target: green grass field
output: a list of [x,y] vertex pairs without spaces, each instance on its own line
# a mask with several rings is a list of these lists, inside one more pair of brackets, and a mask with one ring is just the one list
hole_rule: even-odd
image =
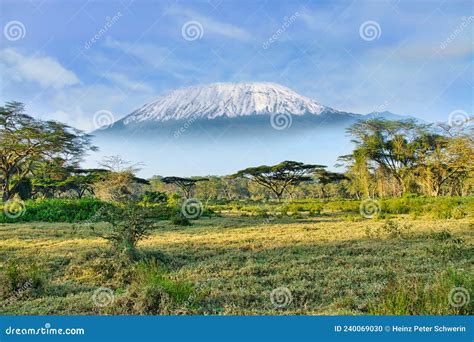
[[[100,223],[92,229],[88,223],[28,223],[0,224],[1,301],[0,310],[3,314],[37,315],[42,314],[208,314],[245,315],[410,314],[472,314],[472,302],[453,306],[449,299],[451,289],[461,287],[473,296],[473,259],[474,225],[471,216],[459,219],[429,219],[398,215],[387,223],[386,219],[368,219],[335,213],[314,217],[290,217],[268,218],[232,216],[201,218],[189,227],[177,227],[166,221],[158,221],[150,236],[138,245],[142,262],[134,265],[112,254],[107,241],[98,236],[106,227]],[[101,288],[107,288],[100,298]],[[25,283],[27,278],[34,281]]]

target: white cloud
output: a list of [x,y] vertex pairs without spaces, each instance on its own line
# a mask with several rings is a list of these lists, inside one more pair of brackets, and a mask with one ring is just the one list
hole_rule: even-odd
[[209,33],[243,41],[251,40],[252,36],[249,32],[241,28],[231,24],[219,21],[207,16],[205,16],[193,10],[185,8],[173,8],[169,13],[173,15],[185,17],[188,20],[192,20],[197,21],[203,26],[204,34],[205,35]]
[[126,90],[135,91],[146,92],[150,93],[153,92],[153,88],[149,85],[143,82],[135,81],[128,78],[125,74],[110,72],[104,74],[104,77],[108,79],[116,84],[120,87]]
[[154,67],[158,67],[162,65],[171,54],[171,51],[167,48],[165,48],[150,44],[138,43],[132,43],[124,41],[119,41],[115,40],[108,36],[105,40],[105,46],[108,48],[117,49],[122,51],[133,56],[146,63]]
[[25,56],[13,49],[9,48],[0,51],[0,62],[2,65],[2,72],[3,76],[17,83],[28,81],[29,82],[34,82],[45,88],[51,87],[56,89],[60,89],[72,85],[81,83],[75,73],[63,67],[56,59],[49,57]]

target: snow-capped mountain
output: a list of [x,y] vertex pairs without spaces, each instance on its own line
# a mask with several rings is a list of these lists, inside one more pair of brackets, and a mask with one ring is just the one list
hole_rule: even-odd
[[208,85],[183,88],[175,90],[151,103],[145,105],[123,119],[124,125],[147,121],[158,121],[177,120],[193,118],[198,119],[214,119],[220,117],[236,118],[234,117],[276,113],[296,115],[314,114],[318,115],[325,111],[331,112],[335,110],[324,106],[312,99],[302,96],[291,90],[279,84],[262,82],[262,83],[251,82],[247,83],[216,83]]
[[333,166],[339,156],[350,153],[352,144],[345,130],[356,121],[376,117],[396,119],[400,116],[387,112],[364,115],[339,111],[323,105],[312,99],[303,96],[283,86],[272,83],[214,83],[214,84],[177,89],[138,109],[110,125],[94,131],[95,143],[101,151],[89,159],[95,162],[104,156],[117,154],[130,161],[144,163],[143,177],[155,174],[182,176],[218,174],[223,175],[233,173],[242,168],[265,164],[270,165],[286,160],[292,160]]

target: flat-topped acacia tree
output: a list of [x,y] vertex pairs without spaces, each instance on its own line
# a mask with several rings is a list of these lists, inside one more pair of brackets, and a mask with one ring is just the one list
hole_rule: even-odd
[[262,166],[248,168],[237,172],[231,177],[240,177],[249,179],[259,184],[273,192],[280,202],[284,193],[290,185],[297,185],[303,182],[313,181],[312,175],[318,170],[323,169],[327,166],[320,165],[308,164],[292,161],[284,161],[284,162],[271,166],[262,165]]
[[197,182],[204,181],[208,181],[208,179],[206,178],[193,178],[173,177],[165,177],[161,179],[165,184],[173,184],[175,185],[183,191],[187,199],[191,198],[191,195],[193,187],[195,186]]

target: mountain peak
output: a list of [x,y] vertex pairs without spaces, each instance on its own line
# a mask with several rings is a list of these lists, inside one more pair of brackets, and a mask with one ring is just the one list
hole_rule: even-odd
[[138,109],[123,119],[123,124],[137,123],[147,121],[161,121],[204,118],[209,119],[220,117],[234,117],[276,113],[296,115],[313,114],[318,115],[325,111],[334,111],[330,108],[324,106],[313,100],[303,96],[284,86],[275,83],[265,82],[242,82],[240,83],[215,83],[176,89],[148,104]]

